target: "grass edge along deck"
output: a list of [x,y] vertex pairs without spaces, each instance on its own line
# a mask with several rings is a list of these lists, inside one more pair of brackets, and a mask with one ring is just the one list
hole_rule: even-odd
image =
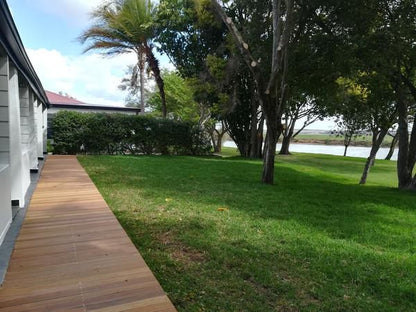
[[50,156],[46,162],[41,177],[30,204],[28,212],[15,247],[3,287],[0,291],[0,312],[27,311],[104,311],[115,312],[120,311],[163,312],[176,311],[154,276],[85,171],[81,166],[75,156]]

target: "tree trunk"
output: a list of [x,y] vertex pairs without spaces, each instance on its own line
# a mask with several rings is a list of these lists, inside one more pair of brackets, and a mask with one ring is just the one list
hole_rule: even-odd
[[221,153],[222,149],[222,140],[225,133],[224,132],[221,132],[217,133],[217,135],[216,146],[214,151],[216,152],[214,153]]
[[215,138],[215,130],[210,130],[209,133],[213,147],[214,151],[215,154],[217,150],[217,142]]
[[346,157],[347,155],[347,151],[349,146],[350,146],[352,138],[352,135],[347,134],[344,138],[344,145],[345,147],[343,156]]
[[272,129],[268,127],[265,142],[263,161],[263,167],[262,182],[268,184],[274,184],[274,167],[276,151],[277,139],[277,132]]
[[259,159],[263,157],[263,140],[264,132],[263,134],[264,128],[264,118],[263,114],[260,118],[259,127],[258,125],[257,134],[257,146],[256,157],[254,158],[259,158]]
[[391,160],[392,157],[394,153],[399,137],[399,133],[397,131],[396,133],[393,137],[390,147],[389,151],[385,159],[386,160]]
[[252,96],[251,107],[251,121],[250,126],[251,124],[250,143],[250,158],[257,158],[258,144],[259,144],[258,139],[257,133],[258,129],[257,130],[258,124],[258,119],[257,115],[258,107],[257,103],[254,99],[254,95]]
[[294,133],[294,130],[296,122],[294,119],[290,124],[290,125],[283,137],[282,144],[279,154],[282,155],[290,155],[290,153],[289,149],[292,137]]
[[153,48],[146,43],[145,42],[144,47],[148,64],[154,75],[156,83],[158,87],[161,99],[162,105],[162,114],[163,118],[166,118],[167,116],[166,97],[164,87],[164,82],[161,76],[161,73],[158,60],[156,58],[153,53],[152,49]]
[[144,56],[142,52],[141,51],[138,55],[139,78],[140,82],[140,114],[143,115],[145,114],[145,98],[144,79],[144,75],[145,63]]
[[349,145],[345,145],[343,156],[346,157],[347,153],[347,150]]
[[412,172],[409,172],[408,166],[409,146],[408,120],[408,106],[406,102],[404,93],[403,89],[399,87],[398,94],[399,98],[397,103],[398,107],[399,124],[398,128],[399,138],[399,149],[397,165],[398,185],[399,189],[405,189],[410,187],[412,180]]
[[380,147],[382,142],[384,139],[386,135],[388,130],[386,129],[387,130],[382,130],[377,134],[373,133],[373,138],[372,142],[373,142],[369,157],[367,159],[361,178],[359,184],[366,184],[366,183],[370,169],[374,164],[377,153]]
[[289,148],[292,136],[289,134],[290,135],[283,136],[282,145],[279,154],[282,155],[289,155],[291,154],[289,150]]

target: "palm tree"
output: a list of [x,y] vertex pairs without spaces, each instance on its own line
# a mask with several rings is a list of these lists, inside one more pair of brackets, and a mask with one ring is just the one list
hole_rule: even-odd
[[150,0],[113,0],[102,5],[93,11],[94,24],[79,36],[81,43],[89,43],[84,52],[92,50],[102,50],[104,55],[110,56],[127,53],[136,53],[138,60],[137,65],[139,69],[141,96],[141,109],[144,114],[144,72],[145,62],[147,63],[156,81],[162,102],[162,114],[165,119],[167,112],[163,78],[162,79],[158,61],[153,52],[153,47],[152,40],[155,35],[154,22],[153,24],[154,7]]

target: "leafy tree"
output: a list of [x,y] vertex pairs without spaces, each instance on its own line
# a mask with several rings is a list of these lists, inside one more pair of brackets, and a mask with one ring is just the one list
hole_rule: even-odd
[[[166,100],[168,109],[167,112],[168,116],[177,120],[197,122],[199,121],[199,109],[198,104],[194,99],[194,93],[191,84],[180,76],[177,72],[169,71],[163,71],[162,76],[165,83]],[[156,91],[152,91],[149,97],[149,105],[155,112],[159,112],[162,105],[161,100]]]
[[388,82],[393,93],[398,116],[399,152],[397,165],[398,181],[399,188],[408,189],[416,189],[416,176],[413,176],[414,167],[416,162],[416,126],[414,122],[411,127],[411,118],[414,114],[414,104],[416,100],[416,46],[414,42],[414,35],[416,31],[416,3],[412,0],[399,0],[395,1],[381,0],[373,0],[371,4],[372,14],[362,28],[360,32],[356,29],[356,38],[357,54],[363,65],[370,71],[374,71],[383,76]]
[[[154,12],[154,8],[150,0],[112,0],[103,4],[93,11],[94,24],[80,35],[79,40],[83,43],[89,42],[84,52],[95,49],[102,50],[104,55],[109,56],[131,52],[136,53],[138,60],[137,66],[140,73],[140,85],[144,89],[143,72],[145,59],[152,72],[158,86],[162,104],[162,115],[166,118],[166,104],[164,87],[164,83],[160,72],[159,63],[153,52],[154,45],[152,41],[155,36],[155,27],[153,19]],[[144,92],[142,88],[141,97],[142,110],[144,111]]]
[[[253,77],[256,87],[257,95],[260,102],[267,126],[267,132],[265,144],[262,183],[273,184],[274,180],[274,165],[277,140],[282,127],[281,124],[281,114],[286,101],[286,95],[288,87],[287,82],[289,47],[290,41],[294,28],[294,23],[293,19],[294,11],[294,0],[288,0],[283,1],[277,0],[272,1],[272,6],[268,15],[263,13],[266,21],[263,25],[267,28],[257,35],[258,45],[260,46],[262,34],[269,34],[272,40],[267,42],[271,44],[270,62],[259,60],[262,57],[267,59],[267,55],[263,55],[258,58],[255,57],[254,51],[248,43],[244,41],[242,33],[236,26],[232,19],[227,14],[225,10],[216,0],[211,0],[212,4],[231,34],[233,39]],[[271,25],[271,34],[266,26]],[[266,16],[273,16],[268,20]]]
[[372,144],[369,156],[366,161],[360,181],[360,184],[365,184],[371,167],[374,165],[375,159],[383,141],[388,133],[390,128],[397,122],[397,108],[394,99],[394,94],[385,78],[374,72],[372,73],[360,74],[358,81],[366,88],[366,95],[365,102],[368,113],[366,124],[367,129],[372,133]]
[[339,92],[335,109],[337,120],[336,119],[337,129],[333,132],[340,136],[344,136],[344,147],[345,147],[343,156],[347,156],[347,150],[351,143],[353,138],[361,134],[363,134],[366,128],[366,123],[369,117],[365,99],[367,96],[366,89],[362,86],[356,83],[354,80],[346,78],[340,78],[336,81],[339,85]]

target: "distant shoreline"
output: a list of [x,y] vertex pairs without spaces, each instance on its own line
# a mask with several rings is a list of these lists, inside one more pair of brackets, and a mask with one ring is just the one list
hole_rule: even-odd
[[[344,146],[343,141],[342,139],[338,140],[334,139],[335,140],[325,139],[298,139],[296,138],[291,141],[292,144],[298,144],[296,143],[303,144],[307,144],[328,145],[333,145]],[[367,141],[363,141],[359,140],[361,141],[352,141],[350,145],[351,146],[371,147],[371,142]],[[382,147],[390,147],[390,143],[388,142],[383,142]],[[278,141],[281,143],[281,140]]]

